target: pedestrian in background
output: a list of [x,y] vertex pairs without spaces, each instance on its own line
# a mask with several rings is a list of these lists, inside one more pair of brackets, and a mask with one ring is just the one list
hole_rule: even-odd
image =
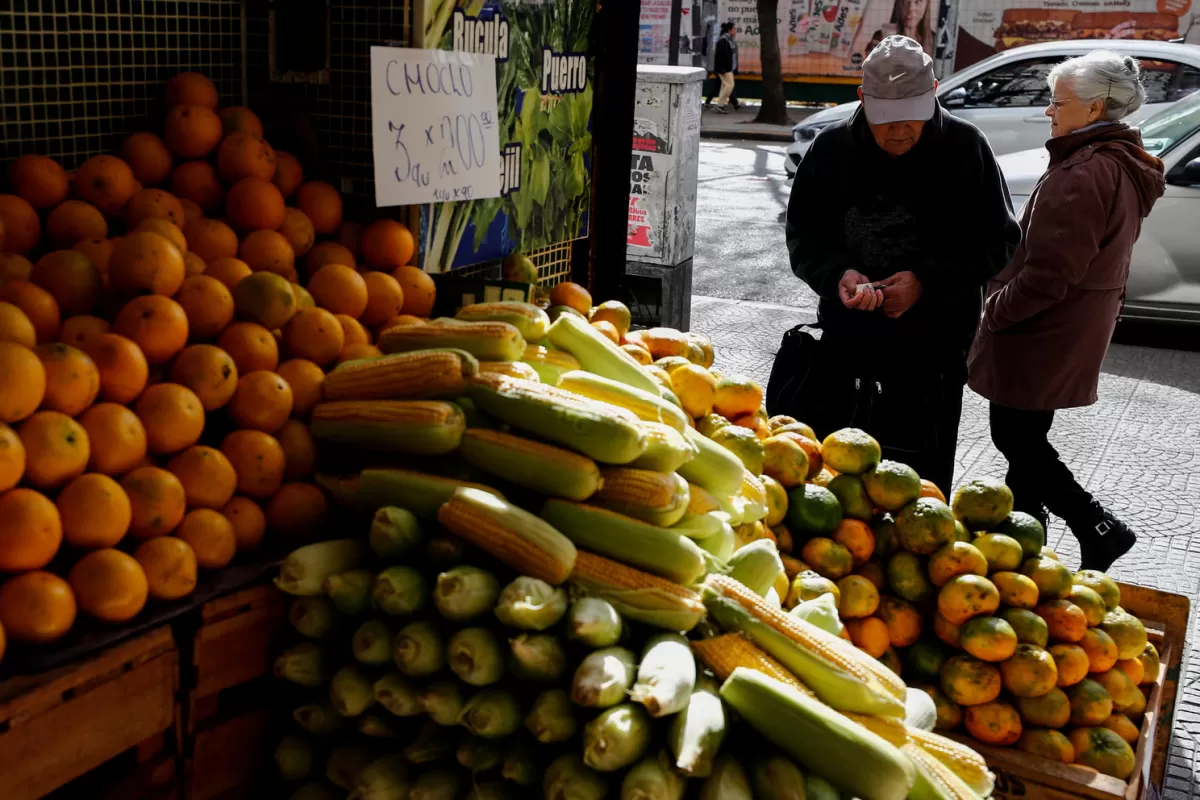
[[738,64],[738,57],[735,25],[731,22],[726,22],[722,24],[714,55],[714,71],[717,75],[720,83],[720,90],[717,100],[717,110],[723,113],[730,113],[730,103],[734,89],[736,72]]
[[1121,121],[1146,101],[1137,61],[1100,49],[1056,66],[1049,74],[1051,132],[1049,165],[1019,216],[1024,239],[1012,262],[991,282],[980,331],[970,355],[970,387],[989,400],[992,442],[1009,462],[1008,481],[1018,508],[1046,522],[1050,513],[1062,518],[1079,542],[1083,568],[1105,570],[1134,545],[1136,534],[1082,488],[1047,439],[1056,411],[1095,404],[1100,372],[1122,305],[1132,252],[1143,222],[1164,189],[1163,163],[1143,150],[1139,132]]

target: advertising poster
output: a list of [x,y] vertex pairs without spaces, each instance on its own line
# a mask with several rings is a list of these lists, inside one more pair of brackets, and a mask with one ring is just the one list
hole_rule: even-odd
[[514,252],[524,253],[587,236],[591,186],[591,134],[595,66],[589,45],[595,5],[587,0],[424,0],[419,18],[424,29],[415,37],[422,48],[493,54],[496,61],[497,103],[501,197],[422,205],[420,215],[421,266],[428,272],[439,272],[500,259]]
[[669,44],[672,0],[642,0],[640,14],[638,62],[644,64],[660,64],[664,65],[669,63]]

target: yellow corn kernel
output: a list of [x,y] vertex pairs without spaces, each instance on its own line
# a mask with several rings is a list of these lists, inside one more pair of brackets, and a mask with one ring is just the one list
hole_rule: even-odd
[[701,662],[722,681],[726,680],[738,666],[756,670],[798,689],[811,698],[816,699],[816,695],[794,675],[768,654],[752,643],[747,637],[739,633],[729,633],[706,639],[691,642],[692,648]]
[[540,374],[528,364],[518,361],[480,361],[478,370],[483,374],[497,374],[537,382],[541,382]]
[[668,473],[622,467],[609,467],[602,469],[603,484],[593,500],[595,504],[655,525],[669,527],[680,520],[687,509],[690,496],[688,483],[675,473]]
[[323,384],[323,396],[326,401],[345,400],[417,399],[459,395],[464,390],[467,378],[475,375],[478,369],[477,361],[466,352],[451,350],[429,350],[346,362],[328,374]]
[[934,732],[908,727],[908,740],[939,761],[982,797],[986,797],[990,795],[994,786],[994,776],[989,770],[983,757],[974,749]]
[[908,730],[903,720],[850,712],[840,712],[845,716],[883,738],[896,747],[900,747],[909,741]]
[[517,328],[507,323],[499,322],[462,322],[451,319],[438,319],[424,325],[413,325],[390,328],[381,334],[377,346],[385,353],[409,352],[433,348],[454,348],[464,350],[479,359],[497,361],[514,361],[519,360],[527,344]]
[[979,795],[968,785],[943,763],[922,748],[910,742],[901,748],[901,752],[908,757],[916,769],[917,780],[913,790],[914,794],[927,798],[938,798],[938,800],[978,800]]
[[694,627],[705,615],[704,605],[696,592],[676,583],[585,551],[577,551],[574,570],[568,579],[586,591],[610,602],[619,613],[636,621],[674,631],[687,631]]

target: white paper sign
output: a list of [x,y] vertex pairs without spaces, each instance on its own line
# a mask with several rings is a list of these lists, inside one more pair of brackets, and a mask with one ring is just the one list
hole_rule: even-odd
[[497,96],[494,55],[450,51],[384,47],[371,47],[372,119],[376,203],[378,207],[480,199],[501,196],[501,160],[499,154]]

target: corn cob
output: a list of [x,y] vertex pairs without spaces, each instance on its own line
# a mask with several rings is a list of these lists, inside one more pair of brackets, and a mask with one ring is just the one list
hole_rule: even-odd
[[732,541],[732,529],[728,524],[728,516],[719,510],[694,516],[686,516],[680,521],[671,527],[691,539],[699,541],[724,532],[725,528],[729,527]]
[[601,471],[593,460],[568,450],[499,431],[471,428],[464,433],[458,451],[468,463],[499,476],[511,482],[544,494],[582,501],[593,495],[602,486]]
[[522,357],[521,361],[534,369],[538,374],[542,383],[554,386],[563,374],[581,368],[579,361],[571,354],[537,345],[528,345]]
[[577,370],[563,374],[556,385],[560,388],[591,399],[619,406],[632,412],[642,421],[664,423],[682,433],[688,426],[688,418],[682,410],[655,393],[646,392],[583,370]]
[[659,385],[631,356],[590,325],[586,320],[571,314],[563,314],[548,328],[547,337],[556,348],[568,352],[579,360],[583,368],[598,375],[626,384],[655,396],[661,396]]
[[946,765],[917,745],[910,743],[901,747],[901,753],[909,759],[915,769],[915,782],[908,796],[912,800],[978,800],[979,795],[950,769]]
[[804,768],[832,782],[848,795],[868,800],[904,800],[915,779],[913,764],[896,748],[883,739],[840,715],[794,688],[754,670],[739,666],[721,687],[720,694],[751,726],[790,755]]
[[578,551],[574,568],[569,580],[587,592],[608,601],[622,615],[632,620],[673,631],[689,631],[704,617],[705,609],[700,597],[695,591],[659,577],[584,551]]
[[567,538],[541,519],[486,492],[465,488],[457,490],[438,512],[437,517],[442,525],[519,572],[555,585],[562,583],[571,574],[576,558],[575,547]]
[[674,473],[669,474],[623,467],[607,467],[601,471],[603,483],[593,500],[595,504],[657,526],[669,527],[681,519],[687,507],[689,495],[687,482]]
[[572,449],[601,462],[623,464],[636,459],[646,448],[645,434],[617,409],[582,399],[540,384],[494,375],[480,375],[472,382],[468,390],[470,396],[482,410],[511,425]]
[[743,501],[743,524],[754,522],[764,519],[768,512],[765,489],[759,478],[748,470],[744,470],[739,496]]
[[708,639],[692,641],[691,646],[699,660],[722,681],[726,680],[738,666],[756,670],[793,687],[815,700],[817,696],[787,669],[741,633],[728,633]]
[[677,532],[653,526],[643,522],[602,508],[551,498],[544,505],[540,516],[580,547],[624,562],[684,585],[695,583],[706,573],[706,563],[703,552],[690,540]]
[[510,324],[518,330],[523,338],[529,341],[538,341],[545,337],[550,321],[545,311],[533,304],[515,301],[501,301],[497,302],[471,304],[461,308],[455,316],[457,320],[469,322],[501,322]]
[[756,644],[778,660],[813,690],[821,700],[836,709],[903,718],[905,686],[894,673],[886,684],[865,662],[869,659],[852,645],[773,606],[737,581],[722,575],[709,575],[702,593],[706,607],[724,629],[743,632]]
[[897,748],[901,747],[909,741],[908,729],[903,720],[895,718],[888,718],[852,712],[841,712],[845,717],[869,730],[887,741]]
[[994,776],[988,769],[987,764],[983,757],[972,748],[933,732],[908,726],[908,738],[911,743],[939,761],[981,797],[990,797],[994,787]]
[[721,505],[710,492],[697,484],[689,483],[689,502],[683,518],[687,520],[698,516],[721,510]]
[[[698,546],[721,562],[727,561],[736,552],[736,538],[733,528],[726,523],[718,520],[720,525],[711,535],[695,539]],[[692,530],[682,530],[678,524],[675,528],[691,538]],[[717,513],[715,512],[705,517],[717,517]],[[693,520],[689,526],[697,521]]]
[[377,400],[373,401],[336,401],[318,404],[313,410],[309,430],[315,438],[374,449],[425,455],[440,455],[453,451],[458,446],[465,428],[465,417],[460,407],[450,402]]
[[347,362],[339,366],[327,375],[323,384],[323,397],[325,401],[395,399],[418,399],[456,396],[465,389],[466,379],[478,373],[478,361],[468,353],[460,350],[441,349],[421,351]]
[[489,487],[451,478],[413,471],[389,468],[367,468],[357,475],[347,478],[318,474],[315,481],[335,499],[346,506],[372,512],[385,506],[398,506],[421,518],[430,519],[436,518],[439,507],[449,499],[456,488],[465,487],[482,490],[503,499],[503,494]]
[[662,423],[641,421],[637,426],[646,433],[647,446],[643,454],[633,461],[630,466],[667,473],[674,472],[697,455],[696,448],[689,443],[680,432],[668,425]]
[[517,361],[480,361],[478,370],[483,374],[496,374],[541,383],[540,374],[530,365]]
[[737,495],[740,491],[745,468],[740,460],[730,451],[708,438],[689,428],[683,432],[686,439],[695,447],[697,454],[694,458],[679,467],[678,472],[691,483],[697,484],[708,490],[717,497]]
[[686,706],[672,721],[668,734],[668,741],[675,768],[688,777],[706,777],[711,773],[714,759],[719,751],[727,729],[726,713],[719,695],[719,684],[710,676],[701,674]]
[[451,348],[463,350],[481,360],[496,361],[515,361],[520,359],[527,345],[517,328],[505,322],[461,322],[451,319],[438,319],[423,325],[412,325],[390,328],[380,335],[377,345],[383,353],[396,353],[416,351],[434,348]]
[[696,684],[696,670],[695,659],[684,636],[673,633],[664,633],[651,638],[647,644],[638,667],[637,680],[630,693],[631,700],[642,705],[656,718],[678,713],[686,708]]

